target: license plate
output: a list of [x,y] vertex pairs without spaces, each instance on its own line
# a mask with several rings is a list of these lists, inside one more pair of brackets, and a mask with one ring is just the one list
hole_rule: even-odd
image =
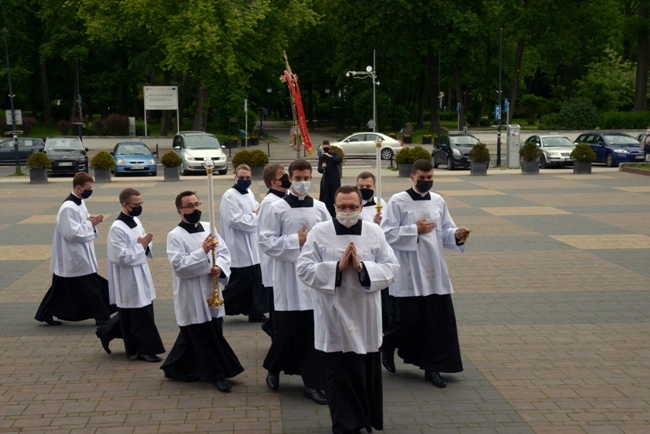
[[60,161],[59,166],[71,166],[74,164],[71,162],[61,162]]
[[642,160],[645,158],[642,156],[636,156],[635,158],[638,160]]
[[143,170],[144,168],[144,166],[138,165],[135,165],[131,166],[131,169],[134,170]]

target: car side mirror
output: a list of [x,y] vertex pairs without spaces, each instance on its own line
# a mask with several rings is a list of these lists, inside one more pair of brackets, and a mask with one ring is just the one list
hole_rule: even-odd
[[171,149],[180,150],[181,148],[181,146],[179,145],[175,145],[171,147],[173,148]]
[[114,152],[110,152],[108,153],[112,156],[114,156]]
[[220,145],[221,149],[227,149],[226,146],[222,145]]
[[85,152],[89,152],[89,150],[86,146],[86,148],[84,148]]

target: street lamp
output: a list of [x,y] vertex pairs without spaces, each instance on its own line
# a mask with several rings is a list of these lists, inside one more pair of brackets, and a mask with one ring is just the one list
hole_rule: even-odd
[[[260,127],[259,137],[261,138],[265,137],[263,122],[266,108],[262,107],[261,108]],[[266,89],[267,94],[271,95],[272,89],[272,88],[270,84],[269,84]]]
[[[376,72],[372,66],[366,66],[366,71],[348,71],[345,76],[354,78],[359,79],[371,78],[373,86],[373,109],[372,128],[373,132],[377,132],[377,124],[376,101],[376,86],[380,85],[376,80],[377,76]],[[373,50],[373,65],[375,65],[375,50]]]
[[12,88],[11,74],[10,70],[9,53],[7,39],[8,28],[7,30],[6,26],[3,30],[4,34],[4,39],[6,55],[7,68],[8,82],[10,102],[11,117],[12,123],[12,130],[11,134],[14,140],[15,164],[16,162],[15,173],[17,175],[22,175],[20,164],[18,148],[17,134],[19,133],[16,129],[16,115],[14,105],[14,96]]

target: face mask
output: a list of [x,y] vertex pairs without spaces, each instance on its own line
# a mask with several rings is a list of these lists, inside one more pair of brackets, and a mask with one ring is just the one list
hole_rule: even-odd
[[294,191],[298,196],[305,196],[307,193],[311,185],[311,181],[296,181],[291,184]]
[[361,194],[364,201],[368,201],[372,199],[374,195],[374,190],[365,188],[361,188],[363,189],[360,189]]
[[129,212],[128,210],[128,214],[133,217],[136,217],[141,215],[142,211],[142,206],[133,206]]
[[281,183],[282,181],[281,187],[283,188],[287,188],[291,187],[292,184],[290,180],[289,179],[288,174],[284,173],[280,179]]
[[421,193],[425,193],[429,191],[432,187],[433,183],[433,181],[421,180],[417,180],[416,183],[416,187],[417,191]]
[[86,190],[84,189],[82,193],[81,192],[81,197],[84,199],[86,199],[90,197],[92,195],[93,191],[92,189]]
[[250,186],[252,181],[250,180],[237,180],[237,182],[236,184],[238,189],[246,191]]
[[349,212],[336,212],[336,219],[345,227],[349,228],[357,223],[359,219],[360,211],[351,211]]
[[188,223],[195,224],[199,222],[201,217],[201,211],[197,209],[195,209],[195,211],[190,214],[184,214],[185,219]]
[[330,147],[323,147],[323,149],[324,153],[328,153],[330,151]]

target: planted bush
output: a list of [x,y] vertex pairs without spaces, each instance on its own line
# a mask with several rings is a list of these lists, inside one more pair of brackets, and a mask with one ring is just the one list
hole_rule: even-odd
[[178,154],[173,151],[169,151],[163,155],[161,159],[161,164],[165,167],[178,167],[182,164],[182,160]]
[[97,170],[113,170],[115,167],[115,161],[108,151],[100,151],[91,159],[90,163],[90,167]]
[[251,153],[251,163],[252,161],[251,167],[256,166],[264,166],[268,164],[269,160],[267,154],[262,151],[258,149],[257,150],[253,150]]
[[519,153],[521,157],[524,161],[532,161],[536,160],[541,156],[541,152],[537,146],[534,142],[527,142],[520,148]]
[[43,152],[34,152],[27,157],[26,163],[26,167],[30,169],[48,169],[52,167],[51,161],[47,155]]
[[482,143],[478,143],[473,146],[468,155],[468,160],[475,162],[490,162],[490,154],[488,149],[486,145]]
[[420,146],[417,146],[413,148],[408,147],[404,147],[398,151],[395,157],[395,162],[398,164],[411,164],[420,159],[425,159],[431,162],[432,158],[429,152]]
[[581,161],[594,162],[596,159],[596,154],[588,143],[580,143],[576,145],[570,155],[570,157],[577,161]]

